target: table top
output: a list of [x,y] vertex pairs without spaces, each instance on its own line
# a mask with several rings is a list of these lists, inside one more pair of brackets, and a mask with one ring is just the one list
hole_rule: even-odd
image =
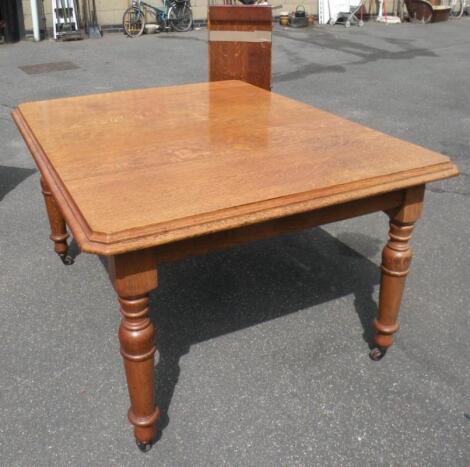
[[78,243],[84,251],[108,255],[144,248],[332,205],[457,175],[457,168],[444,156],[274,93],[237,81],[218,82],[135,90],[25,103],[18,106],[12,115],[43,176],[49,184]]

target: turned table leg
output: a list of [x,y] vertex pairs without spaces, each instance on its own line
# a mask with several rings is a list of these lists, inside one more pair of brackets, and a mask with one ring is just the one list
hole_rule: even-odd
[[151,251],[144,250],[115,256],[110,259],[109,265],[110,275],[117,293],[122,317],[119,332],[119,337],[126,375],[131,405],[128,412],[129,421],[134,425],[134,433],[138,447],[143,451],[149,450],[157,435],[156,424],[159,418],[159,409],[155,404],[154,396],[155,386],[155,375],[154,355],[156,350],[155,341],[155,329],[149,317],[149,292],[157,286],[157,275],[155,262]]
[[419,186],[405,190],[403,204],[399,209],[388,212],[390,220],[389,240],[383,251],[381,269],[381,278],[378,316],[373,323],[376,333],[374,341],[376,345],[370,352],[370,357],[374,360],[379,360],[384,356],[386,351],[393,343],[393,334],[398,331],[399,325],[397,320],[406,280],[412,257],[412,252],[409,244],[415,221],[420,217],[424,192],[424,186]]
[[67,255],[68,251],[68,246],[67,241],[69,234],[67,233],[66,224],[55,199],[45,179],[41,177],[40,181],[42,192],[44,196],[45,203],[51,230],[50,238],[54,243],[54,249],[65,265],[70,265],[74,263],[73,258]]

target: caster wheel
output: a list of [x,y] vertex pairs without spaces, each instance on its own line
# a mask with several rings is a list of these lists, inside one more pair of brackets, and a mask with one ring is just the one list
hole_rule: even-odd
[[361,27],[365,26],[364,25],[364,21],[362,20],[361,20],[358,22],[358,26]]
[[351,23],[348,19],[345,23],[345,26],[346,28],[350,28],[351,24]]
[[149,451],[150,451],[151,447],[152,447],[153,443],[145,443],[141,442],[138,440],[136,440],[136,444],[140,451],[145,453]]
[[70,265],[74,264],[74,258],[68,255],[59,255],[61,260],[62,261],[64,265]]
[[382,359],[385,355],[386,351],[386,349],[382,349],[378,347],[376,347],[372,349],[369,354],[370,358],[374,361],[378,361]]

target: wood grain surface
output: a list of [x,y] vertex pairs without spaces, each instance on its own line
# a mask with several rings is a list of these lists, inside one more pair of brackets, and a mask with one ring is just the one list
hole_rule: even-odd
[[239,81],[225,81],[118,92],[21,104],[12,115],[78,243],[84,251],[109,255],[145,248],[279,218],[422,184],[458,174],[458,170],[445,156],[389,136],[304,104]]
[[209,36],[208,47],[209,81],[232,80],[241,80],[267,90],[271,90],[271,64],[272,46],[271,41],[267,42],[219,41],[211,39],[211,32],[216,31],[221,32],[249,32],[255,35],[257,31],[272,32],[272,6],[218,5],[208,7],[208,26]]

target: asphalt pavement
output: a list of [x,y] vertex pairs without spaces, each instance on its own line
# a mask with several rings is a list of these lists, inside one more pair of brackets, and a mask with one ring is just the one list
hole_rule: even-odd
[[[79,253],[73,266],[65,268],[53,252],[36,168],[10,117],[11,109],[25,101],[100,92],[205,81],[207,77],[206,30],[145,36],[134,40],[112,33],[100,40],[60,43],[50,41],[0,46],[0,356],[0,466],[6,466],[310,466],[470,466],[470,36],[470,18],[431,25],[382,25],[367,23],[363,28],[317,27],[307,30],[275,30],[273,41],[273,90],[447,155],[460,167],[461,177],[428,185],[423,218],[418,222],[413,239],[414,260],[400,314],[401,328],[394,346],[380,363],[368,359],[372,320],[377,310],[380,254],[387,237],[387,220],[384,214],[375,214],[160,267],[160,288],[152,294],[152,316],[158,328],[159,355],[157,396],[162,412],[160,440],[147,455],[137,450],[126,417],[128,397],[116,333],[120,318],[116,298],[99,258]],[[28,74],[18,66],[71,61],[70,69]],[[162,145],[171,144],[172,134],[155,134]]]

